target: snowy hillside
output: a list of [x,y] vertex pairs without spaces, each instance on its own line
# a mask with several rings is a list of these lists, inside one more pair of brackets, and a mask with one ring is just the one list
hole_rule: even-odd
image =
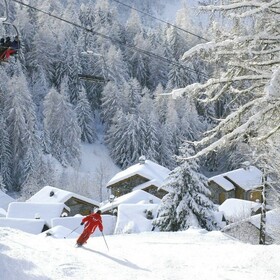
[[92,237],[83,248],[74,248],[75,239],[54,239],[43,234],[36,236],[6,228],[0,228],[0,263],[1,279],[6,280],[65,280],[69,279],[86,280],[113,280],[117,279],[128,280],[152,280],[156,279],[165,280],[175,279],[180,280],[187,279],[194,280],[252,280],[259,279],[274,280],[279,279],[280,272],[279,255],[279,245],[265,246],[255,246],[241,243],[231,239],[219,232],[207,232],[203,230],[190,229],[184,232],[170,233],[160,233],[154,232],[137,234],[105,236],[109,247],[108,251],[102,237]]

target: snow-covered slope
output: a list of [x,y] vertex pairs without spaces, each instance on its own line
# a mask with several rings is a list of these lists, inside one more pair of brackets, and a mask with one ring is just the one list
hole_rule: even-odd
[[74,248],[75,239],[57,239],[43,235],[32,235],[8,228],[0,228],[0,264],[1,280],[65,280],[69,279],[86,280],[132,280],[152,280],[156,279],[165,280],[175,279],[180,280],[188,279],[193,280],[225,280],[252,280],[259,279],[274,280],[279,279],[280,272],[279,255],[279,245],[267,246],[256,246],[240,243],[219,232],[207,232],[203,230],[190,229],[184,232],[170,233],[161,233],[155,232],[126,235],[119,235],[105,236],[109,247],[108,251],[102,237],[92,237],[83,248]]

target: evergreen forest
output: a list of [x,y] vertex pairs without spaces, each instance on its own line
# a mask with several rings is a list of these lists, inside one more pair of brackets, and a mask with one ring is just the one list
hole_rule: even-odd
[[[130,7],[111,0],[83,0],[17,1],[9,0],[8,5],[8,21],[16,26],[20,39],[21,47],[17,55],[0,64],[0,190],[30,195],[45,185],[61,186],[59,180],[55,178],[50,158],[55,158],[63,168],[79,166],[81,158],[81,144],[101,141],[106,145],[115,164],[122,169],[135,164],[141,155],[172,170],[169,182],[175,189],[166,199],[163,207],[167,212],[177,210],[177,220],[186,215],[186,205],[204,215],[199,224],[208,229],[213,229],[212,219],[206,209],[213,209],[206,186],[208,176],[241,167],[242,163],[247,161],[261,169],[272,178],[271,184],[275,203],[279,201],[277,183],[279,175],[280,153],[279,149],[280,133],[279,119],[280,85],[280,1],[229,1],[202,1],[193,8],[190,1],[150,0],[119,1]],[[181,3],[180,9],[174,14],[172,25],[157,19],[164,19],[167,7]],[[3,37],[16,35],[14,26],[1,24],[0,31]],[[179,230],[178,224],[170,222],[164,229]],[[0,11],[5,11],[5,1],[0,1]],[[187,219],[181,227],[188,227]]]

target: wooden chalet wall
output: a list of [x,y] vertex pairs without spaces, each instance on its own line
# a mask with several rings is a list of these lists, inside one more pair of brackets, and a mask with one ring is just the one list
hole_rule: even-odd
[[149,181],[149,180],[139,175],[135,175],[126,179],[116,183],[109,186],[107,187],[111,189],[111,193],[116,197],[119,197],[125,194],[132,192],[133,188],[146,182]]
[[81,200],[77,198],[73,197],[72,197],[64,203],[64,204],[70,208],[70,211],[69,216],[73,216],[77,214],[86,215],[90,214],[94,208],[98,207],[98,206]]

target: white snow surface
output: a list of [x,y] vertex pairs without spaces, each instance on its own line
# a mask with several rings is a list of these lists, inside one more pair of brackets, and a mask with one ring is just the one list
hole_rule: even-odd
[[16,201],[14,199],[2,191],[0,189],[0,208],[4,208],[2,209],[7,210],[9,203],[14,202],[12,201]]
[[[69,279],[86,280],[120,280],[153,280],[157,279],[166,280],[183,280],[187,279],[196,280],[252,280],[259,279],[274,280],[279,279],[280,272],[279,253],[279,245],[264,246],[244,244],[235,240],[220,232],[208,232],[204,230],[192,229],[182,232],[171,233],[148,232],[137,234],[127,234],[104,236],[110,250],[106,246],[102,236],[90,238],[85,246],[80,248],[75,248],[75,238],[60,238],[43,235],[33,235],[10,228],[0,228],[0,262],[1,280],[65,280]],[[61,227],[59,231],[62,237],[66,230]]]
[[47,225],[51,227],[51,219],[56,217],[60,217],[61,214],[65,206],[63,203],[35,203],[17,202],[13,202],[9,204],[9,205],[7,213],[7,218],[13,218],[34,219],[41,219],[45,220]]

